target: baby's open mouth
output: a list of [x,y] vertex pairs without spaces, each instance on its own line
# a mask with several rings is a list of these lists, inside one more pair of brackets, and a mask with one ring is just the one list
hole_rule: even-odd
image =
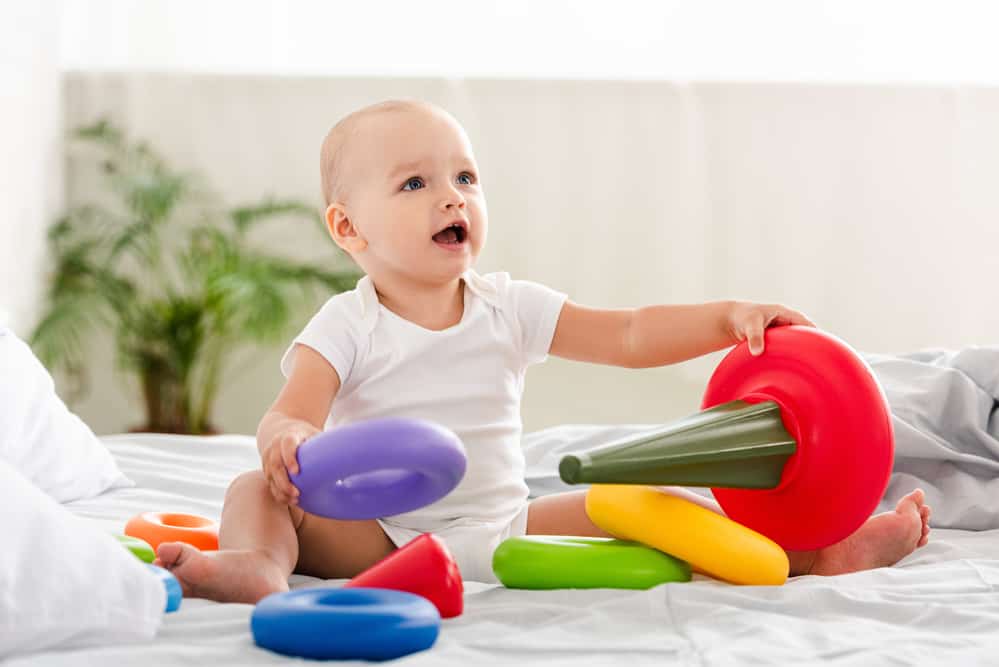
[[459,244],[465,241],[467,237],[467,232],[465,228],[458,223],[454,223],[437,233],[432,237],[435,242],[445,244]]

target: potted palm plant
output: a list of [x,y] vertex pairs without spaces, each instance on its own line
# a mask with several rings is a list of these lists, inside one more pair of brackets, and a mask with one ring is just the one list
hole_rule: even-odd
[[274,342],[286,334],[292,322],[321,296],[352,289],[360,275],[340,251],[328,266],[288,258],[253,243],[252,230],[269,221],[305,224],[324,235],[322,220],[313,206],[293,200],[270,200],[233,208],[221,206],[193,175],[175,171],[146,143],[130,140],[112,123],[102,120],[74,131],[74,143],[81,142],[88,160],[108,187],[101,200],[72,207],[49,231],[49,244],[55,259],[45,309],[31,339],[38,358],[70,380],[70,394],[86,390],[86,345],[96,334],[112,336],[119,368],[136,379],[144,401],[146,423],[135,430],[195,434],[213,432],[212,409],[227,360],[241,346]]

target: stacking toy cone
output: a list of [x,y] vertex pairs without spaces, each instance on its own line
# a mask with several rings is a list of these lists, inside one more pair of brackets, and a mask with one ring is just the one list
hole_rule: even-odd
[[560,477],[569,483],[709,486],[728,517],[772,539],[786,550],[814,550],[833,544],[852,534],[873,513],[887,485],[893,463],[894,441],[890,414],[885,396],[867,363],[846,344],[832,335],[812,327],[784,326],[766,330],[764,354],[752,356],[745,341],[732,349],[713,373],[702,400],[704,411],[663,428],[583,453],[565,456],[559,465]]
[[783,425],[778,404],[770,401],[756,404],[732,401],[691,416],[650,433],[610,444],[588,452],[562,457],[559,468],[561,478],[568,483],[605,483],[662,484],[757,489],[775,488],[779,483],[785,464],[798,447]]
[[352,579],[344,587],[385,588],[413,593],[424,597],[435,605],[443,618],[457,617],[463,611],[463,582],[456,562],[441,539],[429,533],[425,533],[406,544]]

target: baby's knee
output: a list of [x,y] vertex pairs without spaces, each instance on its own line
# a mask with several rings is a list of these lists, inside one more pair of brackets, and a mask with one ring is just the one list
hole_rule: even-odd
[[270,493],[268,482],[262,470],[254,470],[242,473],[233,479],[226,491],[225,498],[226,503],[230,502],[233,496],[258,493]]
[[262,470],[253,470],[238,475],[230,484],[226,492],[224,500],[224,507],[252,508],[263,509],[275,505],[280,506],[288,510],[294,526],[298,530],[305,512],[295,505],[286,505],[275,498],[271,490],[269,482]]

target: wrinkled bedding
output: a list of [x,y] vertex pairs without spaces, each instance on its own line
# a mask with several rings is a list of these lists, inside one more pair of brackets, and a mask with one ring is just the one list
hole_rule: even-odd
[[[900,664],[992,664],[999,653],[999,529],[980,531],[936,529],[931,543],[894,567],[835,577],[797,577],[781,588],[737,587],[697,577],[693,583],[663,585],[647,591],[582,590],[520,591],[471,582],[466,585],[465,614],[444,622],[439,642],[430,651],[404,659],[406,665],[508,665],[512,664],[605,665],[627,660],[635,664],[730,665],[812,664],[820,661],[841,665]],[[236,474],[258,462],[252,439],[244,436],[198,437],[131,435],[104,439],[124,471],[137,485],[71,504],[73,511],[107,530],[120,531],[125,521],[136,512],[154,509],[197,513],[218,519],[226,485]],[[64,652],[41,653],[9,660],[10,667],[53,665],[132,665],[140,667],[209,663],[218,666],[286,663],[289,659],[254,647],[248,626],[252,606],[186,599],[179,613],[168,615],[156,640],[146,645],[111,646]],[[528,453],[604,431],[599,427],[565,426],[526,437]],[[295,575],[292,586],[341,585],[343,581],[323,581]]]
[[[905,356],[867,356],[892,406],[896,436],[896,466],[883,503],[886,508],[915,485],[923,486],[934,509],[932,542],[892,567],[834,577],[798,576],[781,587],[737,587],[697,576],[692,583],[663,585],[647,591],[584,590],[522,591],[468,582],[464,615],[444,622],[439,641],[431,650],[402,660],[407,665],[498,665],[543,663],[571,666],[620,664],[741,665],[832,664],[836,665],[911,664],[996,665],[999,654],[999,443],[999,348],[976,348],[959,352],[931,351]],[[121,467],[137,485],[68,505],[74,512],[106,530],[119,532],[129,517],[145,509],[190,512],[218,519],[226,486],[238,473],[259,465],[253,439],[247,436],[191,437],[144,434],[103,438]],[[209,662],[218,666],[283,663],[290,659],[254,647],[249,629],[251,606],[186,599],[180,612],[168,616],[158,637],[148,645],[116,646],[37,654],[8,661],[11,666],[109,664],[145,667]],[[564,425],[525,436],[528,484],[534,496],[565,490],[555,471],[561,454],[603,444],[658,425]],[[343,584],[295,575],[292,587]]]

